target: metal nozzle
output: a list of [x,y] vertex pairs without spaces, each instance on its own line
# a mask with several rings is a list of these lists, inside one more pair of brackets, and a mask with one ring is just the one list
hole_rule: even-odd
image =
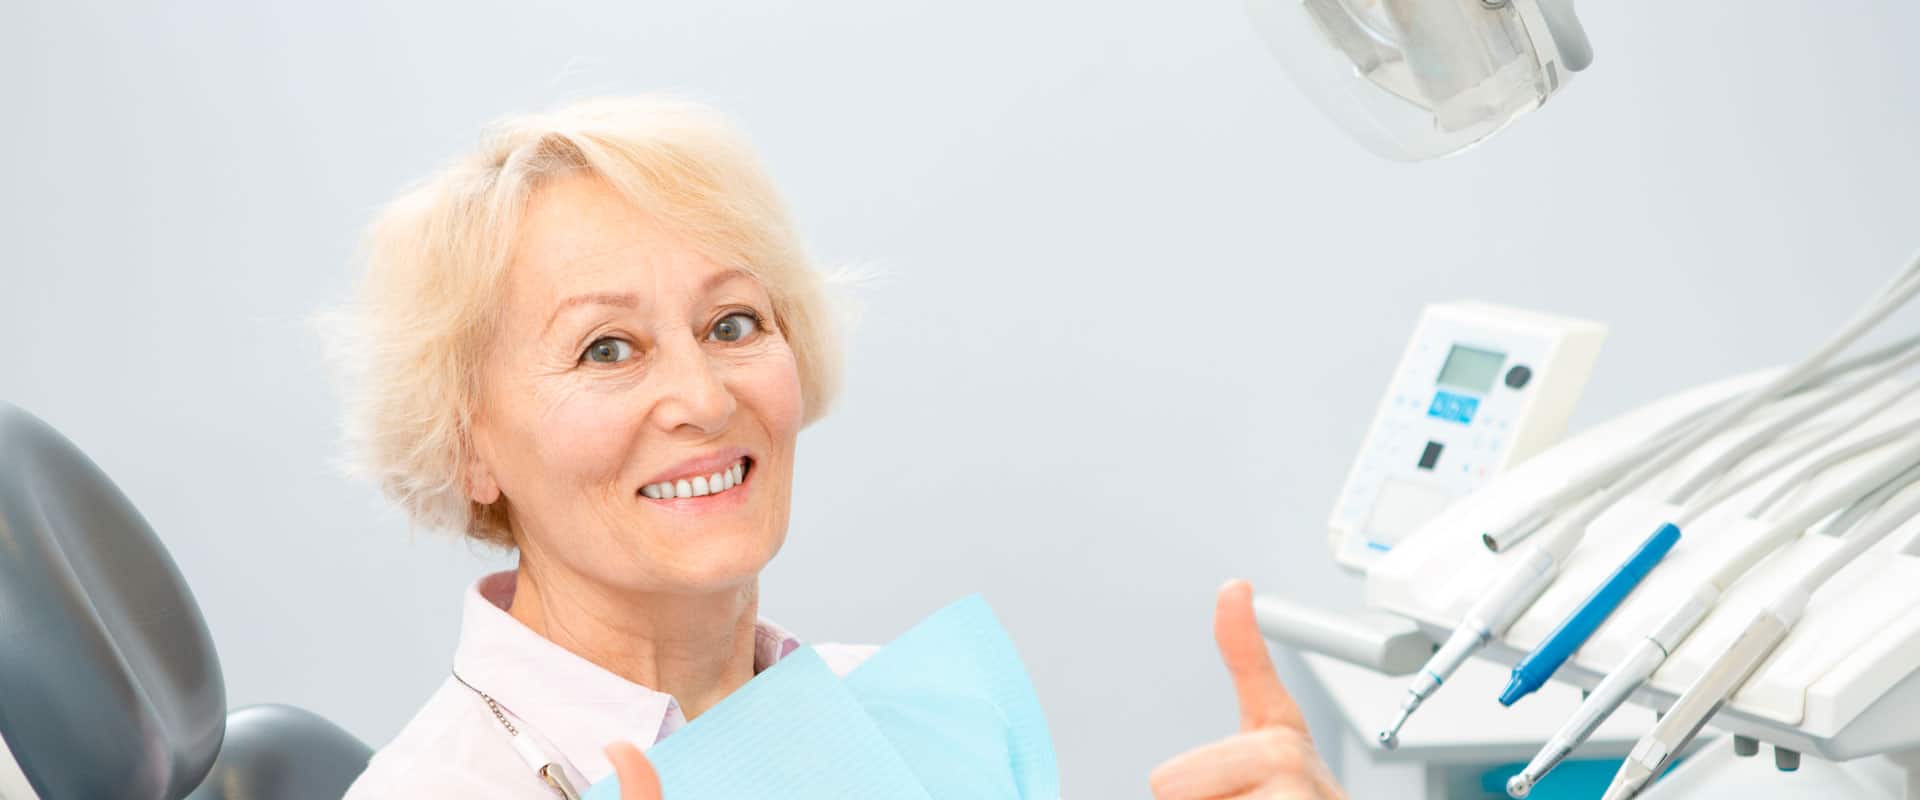
[[1517,800],[1527,796],[1535,785],[1572,753],[1574,745],[1563,739],[1557,734],[1521,771],[1508,780],[1506,790],[1509,795]]
[[1398,744],[1398,734],[1413,712],[1420,706],[1420,699],[1410,693],[1398,714],[1391,724],[1379,732],[1377,739],[1379,743],[1383,748],[1391,750],[1396,748]]
[[1521,517],[1506,523],[1493,526],[1482,534],[1481,541],[1489,552],[1500,553],[1513,547],[1542,529],[1552,515],[1550,511],[1542,509],[1534,509]]

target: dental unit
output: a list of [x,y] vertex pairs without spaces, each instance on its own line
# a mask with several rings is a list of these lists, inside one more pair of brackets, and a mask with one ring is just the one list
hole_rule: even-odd
[[1632,455],[1605,466],[1628,465],[1625,473],[1594,495],[1579,501],[1563,519],[1549,519],[1537,528],[1544,531],[1517,553],[1463,617],[1461,623],[1414,677],[1394,719],[1377,734],[1380,745],[1392,749],[1404,724],[1458,667],[1489,641],[1499,636],[1553,583],[1566,559],[1587,534],[1589,526],[1605,512],[1706,443],[1747,419],[1751,414],[1801,387],[1821,368],[1920,291],[1920,260],[1915,260],[1868,307],[1813,354],[1691,426],[1670,440],[1654,439]]

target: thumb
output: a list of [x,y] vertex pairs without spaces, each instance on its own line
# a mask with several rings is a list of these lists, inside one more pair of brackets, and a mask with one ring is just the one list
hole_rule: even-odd
[[1215,639],[1238,696],[1242,731],[1279,726],[1307,733],[1304,717],[1278,677],[1264,639],[1258,629],[1252,605],[1252,587],[1244,580],[1235,579],[1223,585],[1218,594],[1214,624]]
[[619,800],[662,800],[662,790],[658,775],[645,755],[631,743],[622,741],[608,745],[604,751],[615,770],[620,791]]

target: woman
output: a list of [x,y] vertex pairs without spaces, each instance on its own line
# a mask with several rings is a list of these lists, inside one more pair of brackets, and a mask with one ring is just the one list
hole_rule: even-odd
[[[348,792],[349,799],[554,797],[560,783],[581,789],[619,770],[627,797],[659,796],[641,750],[669,735],[800,645],[797,638],[757,616],[758,576],[785,539],[797,433],[827,410],[838,365],[823,291],[777,196],[752,153],[721,119],[696,106],[651,98],[592,102],[498,123],[480,149],[408,192],[383,211],[370,232],[367,269],[355,301],[340,318],[345,363],[359,375],[350,420],[366,467],[417,523],[518,550],[517,569],[483,577],[469,589],[451,675]],[[1242,732],[1162,765],[1151,780],[1157,797],[1337,796],[1253,625],[1249,587],[1236,582],[1222,589],[1215,632],[1241,698]],[[872,648],[816,646],[837,673],[850,671]]]

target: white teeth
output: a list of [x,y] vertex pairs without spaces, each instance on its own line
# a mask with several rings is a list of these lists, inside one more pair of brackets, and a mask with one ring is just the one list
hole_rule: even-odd
[[707,496],[732,489],[744,481],[746,466],[743,460],[719,472],[695,477],[651,484],[642,487],[641,494],[649,498],[658,500]]

